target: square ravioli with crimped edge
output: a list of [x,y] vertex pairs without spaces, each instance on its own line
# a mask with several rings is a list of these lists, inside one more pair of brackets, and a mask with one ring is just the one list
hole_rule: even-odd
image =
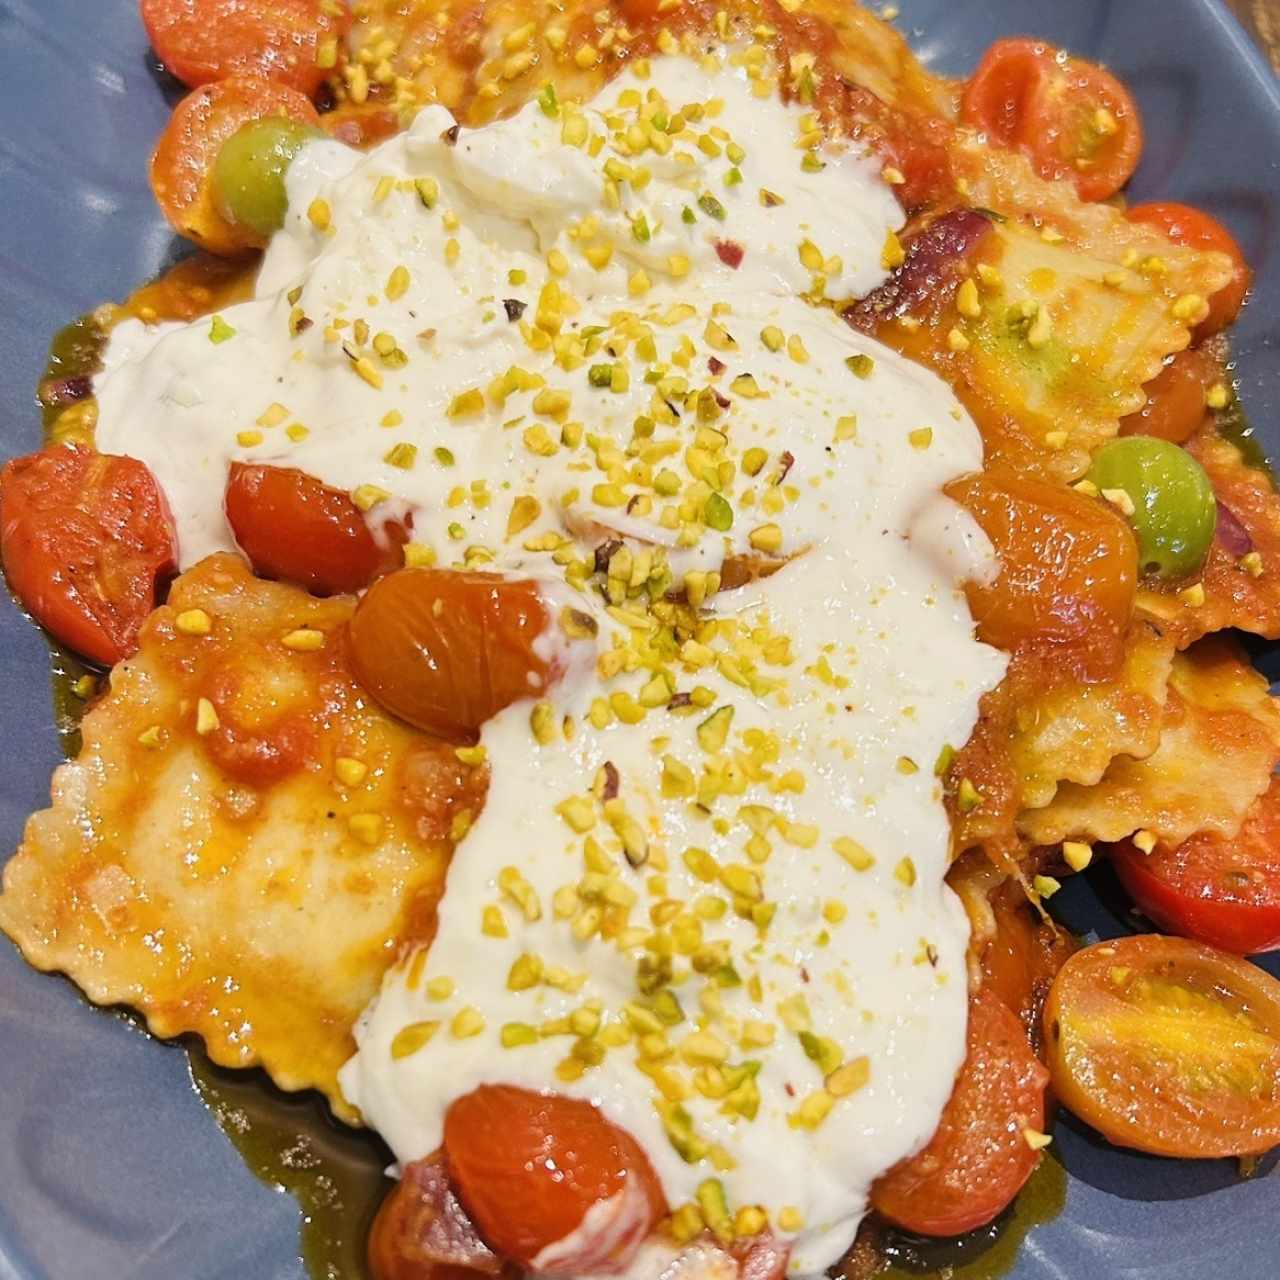
[[52,807],[34,815],[4,877],[0,922],[36,968],[66,972],[96,1003],[128,1003],[141,1011],[156,1035],[199,1034],[219,1065],[264,1067],[284,1089],[319,1088],[344,1118],[356,1118],[336,1087],[336,1071],[353,1050],[351,1026],[402,949],[432,937],[451,842],[483,802],[484,774],[371,706],[346,670],[342,634],[353,604],[348,597],[319,601],[294,588],[257,581],[239,558],[222,555],[201,563],[175,582],[169,602],[146,623],[138,655],[114,669],[109,689],[83,719],[83,751],[54,774]]
[[1158,748],[1142,761],[1119,755],[1095,786],[1064,783],[1048,806],[1023,813],[1018,822],[1023,836],[1037,844],[1054,844],[1065,839],[1117,841],[1139,830],[1149,830],[1166,843],[1176,843],[1201,830],[1233,836],[1257,797],[1265,791],[1280,755],[1280,713],[1264,679],[1252,668],[1238,644],[1227,636],[1213,636],[1176,656],[1171,671]]

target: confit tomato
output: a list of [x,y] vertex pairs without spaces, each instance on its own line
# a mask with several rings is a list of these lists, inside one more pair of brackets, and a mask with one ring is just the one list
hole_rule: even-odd
[[155,53],[173,75],[192,88],[234,76],[252,75],[288,86],[308,96],[314,94],[329,73],[319,56],[323,42],[344,35],[350,24],[350,13],[343,0],[331,4],[324,0],[141,0],[141,17]]
[[1049,1075],[1036,1057],[1020,1020],[995,994],[983,986],[970,999],[966,1057],[934,1136],[924,1149],[893,1168],[871,1187],[871,1204],[884,1218],[908,1230],[931,1236],[955,1236],[991,1221],[1009,1204],[1037,1166],[1038,1154],[1027,1141],[1026,1131],[1043,1132],[1045,1125],[1045,1091]]
[[1196,339],[1202,339],[1225,328],[1239,314],[1252,280],[1252,272],[1236,239],[1217,219],[1195,207],[1175,202],[1155,202],[1133,206],[1125,212],[1128,220],[1153,226],[1164,232],[1175,244],[1225,253],[1232,261],[1232,276],[1228,283],[1210,297],[1208,315],[1196,329]]
[[211,253],[230,257],[263,246],[265,239],[247,227],[230,223],[218,209],[213,170],[222,145],[249,122],[280,116],[304,125],[319,126],[319,117],[309,99],[295,89],[260,78],[241,76],[198,87],[178,104],[153,153],[150,165],[150,181],[156,200],[173,228]]
[[147,466],[135,459],[96,453],[88,448],[54,446],[8,461],[0,474],[0,552],[9,584],[23,605],[58,641],[92,661],[110,666],[136,651],[139,628],[155,606],[158,585],[176,570],[177,545],[172,520],[164,497]]
[[1254,804],[1236,836],[1229,838],[1211,832],[1197,833],[1176,847],[1158,846],[1146,855],[1127,840],[1113,851],[1113,864],[1122,883],[1138,908],[1160,928],[1240,954],[1251,954],[1280,948],[1280,779],[1273,779],[1269,788]]
[[1190,348],[1172,357],[1157,376],[1145,385],[1147,401],[1143,408],[1121,420],[1120,435],[1149,435],[1180,445],[1186,442],[1204,421],[1207,413],[1206,396],[1209,388],[1222,379],[1220,365],[1206,352],[1197,348]]
[[403,525],[391,520],[384,525],[384,539],[379,543],[350,496],[297,469],[235,462],[231,464],[223,508],[238,544],[260,576],[293,581],[320,595],[359,591],[380,574],[388,572],[403,563],[402,547],[409,537]]
[[[569,1276],[621,1270],[667,1210],[658,1179],[638,1142],[589,1103],[555,1094],[540,1094],[511,1086],[485,1085],[453,1102],[445,1116],[444,1148],[450,1176],[460,1198],[486,1241],[506,1258],[544,1274]],[[592,1237],[571,1240],[589,1211],[609,1202],[609,1215],[594,1218],[600,1232]]]
[[1082,200],[1103,200],[1116,193],[1133,174],[1142,153],[1143,131],[1138,107],[1124,85],[1106,69],[1085,60],[1067,57],[1050,45],[1019,38],[996,41],[988,50],[962,94],[961,116],[964,122],[987,133],[995,143],[1024,151],[1042,178],[1071,180]]
[[1063,655],[1084,680],[1100,679],[1112,672],[1122,656],[1122,642],[1131,614],[1138,576],[1138,552],[1132,529],[1119,513],[1105,503],[1059,485],[1008,472],[984,472],[953,483],[946,492],[968,509],[993,543],[1001,567],[993,584],[968,583],[966,592],[980,639],[1009,652],[1025,644]]
[[1144,934],[1096,944],[1076,953],[1058,973],[1044,1010],[1045,1038],[1054,1091],[1065,1106],[1115,1144],[1165,1156],[1195,1158],[1260,1154],[1280,1143],[1280,983],[1246,960],[1185,939]]
[[551,627],[551,618],[536,584],[489,574],[407,567],[379,579],[362,598],[349,625],[349,650],[355,676],[384,708],[414,726],[444,738],[472,737],[488,719],[515,701],[543,694],[559,673],[554,660],[540,652],[539,640]]

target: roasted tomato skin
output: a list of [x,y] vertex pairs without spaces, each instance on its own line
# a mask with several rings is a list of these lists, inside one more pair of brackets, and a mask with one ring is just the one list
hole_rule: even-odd
[[1267,792],[1254,805],[1236,836],[1229,839],[1213,833],[1198,833],[1176,847],[1158,846],[1146,855],[1127,840],[1114,849],[1111,860],[1122,883],[1137,907],[1162,929],[1243,955],[1280,949],[1280,779],[1273,779]]
[[400,522],[388,522],[384,527],[385,541],[381,546],[350,496],[295,468],[232,462],[223,507],[237,542],[258,575],[295,582],[323,596],[361,590],[379,575],[397,568],[404,561],[401,548],[409,536]]
[[136,651],[139,628],[155,606],[158,585],[176,571],[177,547],[171,514],[159,486],[145,465],[132,458],[99,454],[87,448],[54,446],[7,462],[0,474],[0,552],[11,588],[31,615],[63,644],[93,661],[110,667]]
[[487,720],[515,701],[540,695],[559,674],[555,661],[541,655],[539,641],[552,622],[535,583],[503,579],[498,575],[406,567],[378,580],[363,597],[349,625],[349,652],[356,677],[386,710],[420,729],[447,738],[466,738],[476,734]]
[[1060,970],[1044,1008],[1045,1040],[1054,1093],[1066,1107],[1116,1145],[1170,1157],[1205,1158],[1262,1154],[1280,1143],[1280,983],[1247,961],[1188,939],[1142,935],[1101,942],[1076,953]]
[[1038,1156],[1024,1137],[1026,1129],[1041,1133],[1045,1127],[1045,1090],[1049,1075],[1034,1053],[1020,1020],[994,993],[982,987],[970,998],[966,1057],[934,1137],[924,1149],[896,1166],[872,1185],[871,1204],[883,1217],[905,1229],[929,1236],[956,1236],[993,1220],[1011,1201],[1037,1166]]
[[452,1188],[441,1152],[405,1166],[402,1177],[380,1206],[369,1237],[368,1258],[372,1280],[473,1280],[479,1276],[495,1277],[504,1274],[504,1261],[483,1242]]
[[1122,516],[1104,503],[1062,486],[1011,472],[993,470],[948,485],[947,493],[967,508],[994,544],[1001,568],[993,584],[970,582],[965,590],[981,640],[1010,652],[1024,644],[1061,654],[1083,680],[1101,680],[1113,672],[1123,655],[1123,638],[1129,623],[1138,579],[1138,551],[1133,532]]
[[616,1198],[628,1218],[627,1229],[608,1232],[613,1242],[605,1255],[598,1243],[585,1239],[572,1256],[557,1257],[550,1267],[544,1254],[540,1267],[560,1276],[621,1269],[667,1210],[660,1184],[642,1148],[629,1133],[612,1124],[591,1103],[554,1094],[540,1094],[511,1086],[483,1085],[455,1101],[445,1115],[444,1147],[449,1173],[461,1200],[490,1246],[521,1266],[530,1266],[540,1254],[570,1237],[593,1207]]

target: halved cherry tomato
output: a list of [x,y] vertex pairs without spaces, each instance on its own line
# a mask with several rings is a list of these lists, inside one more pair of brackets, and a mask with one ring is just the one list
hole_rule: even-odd
[[277,115],[317,127],[320,119],[310,101],[297,90],[262,79],[241,76],[198,88],[178,104],[151,157],[150,184],[163,213],[175,229],[209,251],[227,257],[260,247],[266,242],[246,227],[231,225],[217,210],[212,173],[221,145],[247,123]]
[[513,702],[540,695],[559,673],[556,665],[538,652],[537,642],[551,624],[549,614],[536,585],[528,581],[510,581],[493,574],[404,568],[378,580],[363,597],[349,625],[350,655],[355,676],[384,708],[416,727],[446,738],[473,736],[486,721]]
[[389,572],[404,563],[401,548],[409,536],[401,523],[389,520],[384,526],[385,541],[381,546],[350,496],[297,469],[232,462],[224,503],[226,515],[238,544],[260,576],[294,581],[321,595],[360,591],[380,574]]
[[1133,206],[1125,212],[1129,220],[1157,227],[1174,243],[1193,248],[1219,251],[1229,256],[1233,265],[1233,275],[1229,282],[1210,297],[1208,317],[1195,329],[1198,340],[1224,329],[1239,313],[1252,281],[1252,272],[1236,239],[1218,220],[1194,207],[1174,202],[1157,202]]
[[1137,165],[1142,150],[1143,132],[1137,105],[1123,84],[1104,68],[1082,59],[1066,58],[1053,47],[1024,39],[1000,40],[991,46],[963,92],[961,112],[964,122],[987,132],[995,142],[1023,150],[1043,178],[1072,180],[1082,200],[1102,200],[1112,195],[1126,183]]
[[[445,1115],[444,1149],[451,1178],[459,1196],[487,1242],[507,1258],[545,1274],[572,1275],[621,1270],[666,1211],[662,1188],[642,1148],[630,1134],[608,1121],[598,1108],[584,1101],[507,1086],[484,1085],[454,1102]],[[588,1212],[610,1201],[608,1216],[601,1214],[599,1238],[575,1240],[568,1250],[561,1245],[579,1228]]]
[[1007,147],[1016,146],[1020,141],[1024,122],[1043,80],[1053,69],[1053,48],[1041,41],[1025,38],[1001,39],[990,46],[965,86],[961,101],[961,118],[965,123],[985,132],[993,143]]
[[1263,1153],[1280,1143],[1280,983],[1247,961],[1207,946],[1179,938],[1144,934],[1096,944],[1075,954],[1059,972],[1045,1008],[1046,1041],[1053,1087],[1063,1104],[1115,1144],[1172,1157],[1217,1157]]
[[1019,1018],[985,987],[970,998],[966,1057],[934,1137],[923,1150],[894,1167],[871,1187],[871,1205],[887,1219],[908,1230],[931,1236],[955,1236],[991,1221],[1010,1203],[1037,1166],[1038,1156],[1023,1132],[1045,1130],[1045,1091],[1049,1074],[1035,1056]]
[[1120,435],[1149,434],[1179,445],[1185,443],[1204,421],[1207,412],[1206,392],[1223,377],[1220,366],[1210,355],[1198,348],[1189,348],[1172,357],[1159,374],[1145,385],[1147,401],[1142,409],[1121,419]]
[[156,481],[144,464],[132,458],[100,454],[84,448],[57,446],[8,461],[0,475],[0,553],[11,588],[31,615],[62,643],[91,660],[109,666],[135,653],[139,628],[155,606],[158,585],[176,570],[177,546],[171,514]]
[[340,39],[350,27],[351,17],[344,0],[335,5],[321,0],[141,0],[141,17],[154,50],[170,72],[191,88],[237,76],[255,76],[285,85],[311,97],[331,71],[319,65],[321,48],[325,41]]
[[1157,846],[1148,856],[1126,841],[1113,852],[1113,862],[1120,879],[1137,906],[1160,928],[1240,954],[1252,954],[1280,948],[1280,779],[1273,779],[1268,791],[1258,798],[1235,837],[1229,839],[1214,833],[1199,833],[1175,847]]
[[479,1276],[497,1276],[503,1272],[503,1261],[483,1242],[451,1186],[441,1152],[405,1166],[401,1179],[380,1206],[368,1241],[368,1261],[373,1280],[465,1280]]
[[985,472],[949,485],[948,494],[967,508],[992,541],[1001,565],[994,584],[968,583],[966,592],[981,640],[1008,651],[1025,644],[1051,648],[1072,659],[1083,679],[1103,679],[1119,661],[1136,589],[1138,554],[1133,532],[1121,515],[1106,504],[1065,487],[1007,472]]

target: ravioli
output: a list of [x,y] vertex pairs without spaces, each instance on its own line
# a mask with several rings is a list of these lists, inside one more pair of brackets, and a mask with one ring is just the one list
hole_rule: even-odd
[[83,751],[53,775],[53,806],[31,817],[21,847],[5,869],[0,924],[36,968],[66,972],[98,1004],[132,1004],[162,1038],[194,1031],[221,1066],[263,1066],[282,1089],[318,1088],[345,1120],[357,1119],[337,1088],[336,1071],[355,1049],[350,1028],[401,951],[431,938],[454,832],[482,805],[486,777],[459,762],[450,747],[423,738],[369,705],[346,670],[342,632],[354,604],[348,597],[319,601],[292,587],[258,581],[237,557],[218,554],[176,580],[169,601],[144,626],[139,654],[114,669],[109,690],[83,718]]
[[1212,636],[1179,654],[1173,661],[1158,748],[1143,760],[1119,755],[1096,784],[1063,783],[1050,805],[1022,813],[1017,824],[1021,834],[1034,844],[1049,845],[1070,838],[1113,842],[1144,828],[1168,843],[1178,843],[1199,830],[1234,836],[1254,801],[1267,787],[1280,754],[1280,709],[1269,694],[1266,680],[1251,667],[1239,645],[1228,636]]

